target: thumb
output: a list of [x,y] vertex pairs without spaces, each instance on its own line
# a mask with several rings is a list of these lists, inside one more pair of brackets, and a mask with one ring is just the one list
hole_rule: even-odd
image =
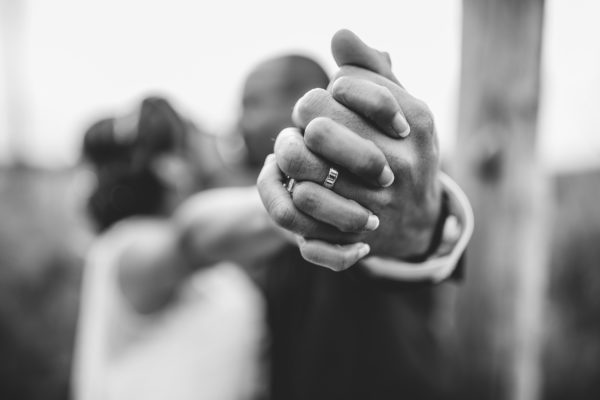
[[391,61],[388,53],[382,52],[368,46],[354,33],[347,29],[343,29],[336,32],[332,38],[331,45],[332,54],[338,66],[352,65],[358,67],[366,69],[383,76],[398,84],[400,84],[394,75],[391,70]]

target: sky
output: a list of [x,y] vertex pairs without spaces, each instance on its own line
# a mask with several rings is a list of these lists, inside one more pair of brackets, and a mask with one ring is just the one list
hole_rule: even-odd
[[[336,69],[329,52],[330,37],[339,28],[350,28],[371,45],[391,53],[395,73],[408,90],[428,103],[435,116],[443,154],[451,154],[455,138],[460,58],[461,3],[457,0],[384,1],[370,0],[367,6],[358,2],[305,0],[301,2],[256,0],[246,1],[191,2],[186,0],[155,1],[147,0],[0,0],[0,3],[18,2],[16,26],[0,52],[0,93],[8,93],[7,88],[18,88],[19,97],[3,96],[0,100],[0,163],[10,161],[15,140],[28,161],[43,166],[64,166],[76,163],[82,132],[96,119],[110,114],[129,111],[142,96],[152,93],[164,94],[173,100],[178,108],[215,134],[228,130],[236,119],[242,82],[251,68],[262,59],[283,53],[298,52],[314,57],[331,73]],[[600,27],[595,20],[600,3],[594,0],[550,1],[546,10],[539,151],[544,162],[552,168],[581,168],[600,164],[600,128],[593,107],[600,103],[600,43]],[[17,79],[6,81],[7,55],[14,61]],[[17,126],[20,135],[8,135],[9,127]]]

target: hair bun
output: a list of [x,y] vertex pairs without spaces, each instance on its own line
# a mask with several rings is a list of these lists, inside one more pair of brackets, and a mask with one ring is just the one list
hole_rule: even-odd
[[103,119],[93,124],[85,133],[82,148],[83,156],[94,165],[98,183],[88,202],[88,210],[101,230],[106,229],[116,222],[133,215],[154,215],[161,212],[164,199],[168,190],[154,170],[153,163],[161,154],[182,152],[186,149],[187,129],[183,120],[166,99],[159,97],[149,97],[144,99],[137,111],[118,118]]

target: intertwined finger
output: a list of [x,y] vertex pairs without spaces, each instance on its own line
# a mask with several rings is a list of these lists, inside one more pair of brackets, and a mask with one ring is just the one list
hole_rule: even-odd
[[388,88],[370,81],[350,76],[339,77],[332,85],[331,90],[333,97],[343,105],[365,117],[380,128],[387,134],[392,137],[406,137],[410,132],[410,128],[402,110],[398,102]]
[[433,115],[425,103],[417,99],[396,84],[387,79],[368,70],[352,66],[345,66],[340,69],[333,80],[334,84],[341,77],[351,77],[369,81],[388,89],[398,103],[410,127],[410,135],[403,140],[399,141],[397,135],[391,136],[382,134],[380,129],[375,129],[363,110],[353,110],[337,101],[329,91],[322,89],[315,89],[311,90],[298,100],[293,110],[292,117],[294,124],[301,129],[305,129],[312,120],[318,117],[328,117],[345,126],[358,135],[373,142],[388,156],[388,149],[397,146],[397,142],[401,142],[403,147],[414,146],[413,151],[420,152],[433,150],[437,151],[437,140]]
[[302,238],[298,238],[298,244],[303,258],[314,264],[329,268],[334,271],[342,271],[349,268],[370,252],[370,248],[368,244],[360,242],[346,245],[334,245],[318,240],[305,240]]
[[[277,163],[279,167],[285,174],[299,181],[311,181],[320,184],[324,183],[332,166],[338,168],[339,175],[332,190],[344,197],[351,198],[358,201],[361,197],[359,192],[367,191],[366,185],[348,171],[342,169],[337,165],[334,166],[331,161],[327,161],[309,149],[302,135],[298,129],[294,128],[285,128],[278,136],[274,146]],[[358,194],[358,198],[354,197]]]
[[268,213],[275,222],[280,226],[304,237],[325,240],[334,243],[349,243],[357,241],[360,237],[355,234],[342,232],[333,226],[319,221],[297,209],[289,193],[283,185],[284,176],[278,167],[274,155],[269,155],[266,160],[257,181],[257,187],[264,205]]
[[307,181],[295,183],[292,197],[294,205],[304,213],[320,221],[336,227],[339,230],[343,232],[359,232],[375,230],[379,225],[379,219],[368,210],[355,201],[345,198],[326,188],[318,184]]
[[319,117],[312,120],[306,127],[304,134],[304,142],[311,151],[332,163],[351,172],[365,181],[375,186],[388,187],[394,182],[394,176],[382,151],[371,141],[361,137],[343,125],[325,117]]
[[296,128],[286,128],[280,132],[276,139],[274,146],[274,150],[278,165],[285,174],[297,180],[309,180],[315,182],[322,182],[326,179],[330,166],[327,162],[310,151],[304,142],[304,139],[300,131]]
[[[389,136],[381,133],[381,130],[376,128],[370,123],[366,117],[361,116],[361,112],[355,112],[334,99],[331,93],[323,89],[313,89],[308,92],[301,98],[297,101],[292,114],[292,118],[295,125],[302,130],[306,129],[307,125],[314,119],[320,117],[327,117],[344,126],[349,129],[357,135],[371,141],[375,144],[386,154],[386,149],[396,145],[394,142],[398,142],[398,135]],[[408,93],[399,93],[397,94],[393,91],[400,90],[397,85],[392,89],[388,88],[395,96],[406,115],[406,110],[401,102],[406,100],[408,108],[410,112],[412,106],[410,102],[413,101]],[[349,73],[354,74],[360,77],[370,80],[372,72],[354,67],[345,67]],[[415,140],[415,139],[408,138],[403,140],[404,146]],[[377,75],[378,79],[386,79]],[[412,126],[410,119],[407,122]],[[391,81],[385,80],[391,85]]]

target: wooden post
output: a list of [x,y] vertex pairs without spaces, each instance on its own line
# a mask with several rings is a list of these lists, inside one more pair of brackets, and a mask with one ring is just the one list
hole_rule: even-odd
[[473,239],[467,252],[466,280],[458,299],[458,327],[467,369],[469,398],[486,399],[536,399],[539,385],[539,332],[543,293],[546,246],[545,228],[548,212],[543,198],[546,191],[546,181],[537,164],[535,150],[539,92],[541,44],[544,0],[463,0],[462,60],[458,136],[453,173],[468,195],[474,208],[476,226]]

